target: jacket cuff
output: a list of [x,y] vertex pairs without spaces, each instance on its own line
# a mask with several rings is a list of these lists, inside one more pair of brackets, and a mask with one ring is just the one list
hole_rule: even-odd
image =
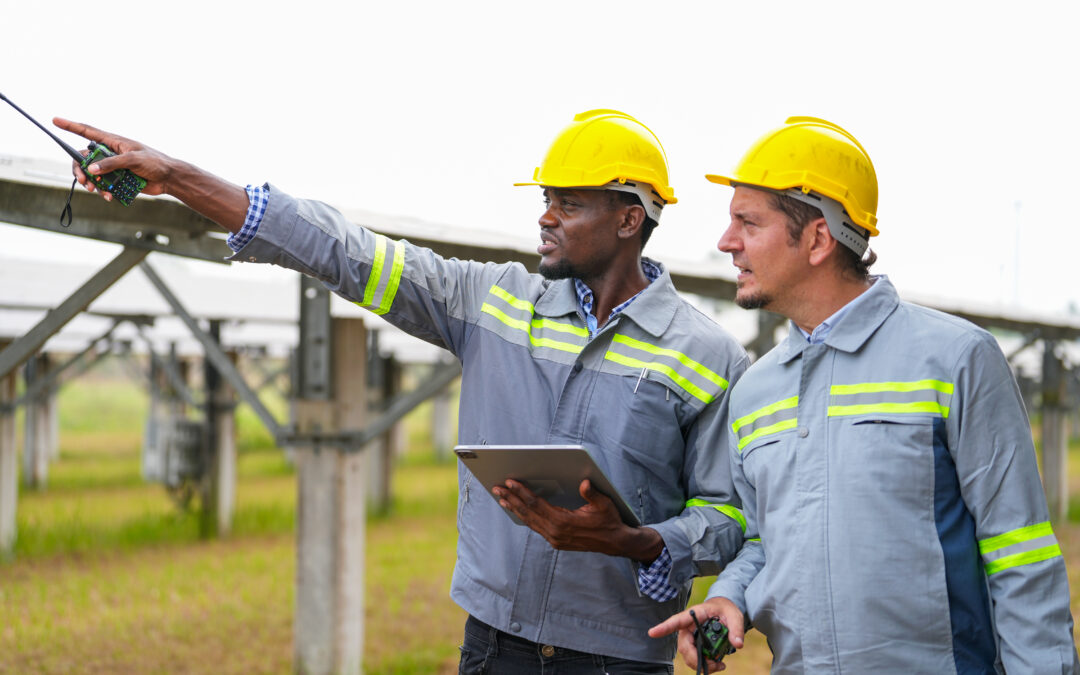
[[267,197],[266,209],[254,237],[227,259],[231,261],[259,263],[277,263],[282,251],[291,237],[295,226],[297,208],[295,199],[268,183],[264,187]]
[[675,520],[671,520],[661,523],[648,525],[660,534],[671,559],[671,565],[666,582],[672,586],[680,587],[692,581],[695,575],[692,560],[691,550],[686,536]]

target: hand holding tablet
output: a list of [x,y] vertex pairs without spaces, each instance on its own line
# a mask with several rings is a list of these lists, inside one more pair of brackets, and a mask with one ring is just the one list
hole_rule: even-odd
[[[480,445],[460,445],[455,448],[456,454],[497,502],[499,498],[492,493],[493,487],[504,487],[507,479],[515,480],[553,505],[570,510],[578,509],[586,504],[579,491],[582,481],[588,479],[594,489],[611,499],[625,524],[635,527],[640,526],[640,521],[587,451],[582,446],[562,445]],[[515,515],[507,510],[508,516],[519,525],[525,524]]]

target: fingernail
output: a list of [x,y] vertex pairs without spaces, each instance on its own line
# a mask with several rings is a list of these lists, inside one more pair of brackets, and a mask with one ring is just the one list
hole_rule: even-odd
[[89,165],[88,170],[92,173],[97,174],[100,170],[100,166],[96,163],[94,164]]

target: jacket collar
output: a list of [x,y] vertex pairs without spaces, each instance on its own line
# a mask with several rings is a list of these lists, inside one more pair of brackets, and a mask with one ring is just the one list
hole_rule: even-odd
[[[665,266],[658,262],[650,259],[661,271],[661,275],[640,293],[640,295],[619,315],[632,320],[644,330],[654,337],[658,337],[665,332],[673,319],[679,304],[679,298],[668,271]],[[572,279],[562,279],[550,283],[547,288],[535,304],[535,311],[542,316],[555,317],[578,313],[578,303]]]
[[[849,309],[831,331],[825,340],[825,344],[841,351],[852,353],[860,349],[865,343],[899,305],[899,297],[894,287],[885,275],[871,277],[874,282],[870,288],[849,303]],[[800,355],[810,344],[799,329],[793,322],[789,322],[789,334],[780,347],[779,360],[781,364],[786,363]]]
[[548,317],[559,317],[577,313],[578,304],[573,279],[560,279],[548,283],[546,288],[534,305],[536,313]]

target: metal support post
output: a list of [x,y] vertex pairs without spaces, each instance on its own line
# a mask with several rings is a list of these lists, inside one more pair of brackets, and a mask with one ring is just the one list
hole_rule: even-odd
[[[399,449],[403,435],[400,423],[396,421],[364,450],[368,460],[369,492],[368,502],[377,513],[385,513],[389,511],[391,503],[391,486],[393,458]],[[376,349],[374,353],[369,353],[369,365],[374,364],[373,372],[376,376],[376,381],[371,389],[372,399],[372,407],[377,410],[385,410],[401,392],[401,367],[392,356],[381,356]]]
[[[0,560],[7,557],[12,553],[16,539],[16,519],[18,488],[18,470],[15,410],[1,404],[13,401],[16,391],[16,373],[13,372],[0,377]],[[4,347],[4,343],[0,342],[0,350]]]
[[[43,489],[47,483],[49,453],[46,448],[47,437],[46,420],[47,409],[44,403],[44,392],[39,389],[38,395],[26,401],[24,408],[24,426],[23,483],[28,487]],[[27,361],[24,368],[24,377],[28,387],[34,386],[35,381],[47,375],[47,357],[43,354],[38,354]]]
[[[314,444],[295,447],[298,487],[297,540],[297,586],[294,631],[294,671],[314,675],[362,672],[364,600],[365,482],[363,454]],[[365,329],[360,319],[338,319],[330,323],[328,302],[324,305],[327,316],[301,321],[300,350],[307,355],[299,359],[299,387],[313,397],[294,400],[295,423],[300,433],[334,433],[346,423],[361,425],[366,414]],[[302,286],[300,303],[319,302],[317,292],[308,294]],[[312,361],[313,352],[325,354],[326,362]],[[306,365],[315,363],[314,370],[305,372]],[[331,372],[337,374],[331,383],[329,377]],[[319,326],[330,328],[322,333]]]
[[297,349],[298,366],[297,396],[305,400],[330,400],[333,383],[331,364],[333,346],[331,324],[329,291],[317,281],[302,274],[300,288],[301,295],[300,306],[300,331],[302,336]]
[[[235,502],[236,458],[235,427],[234,417],[235,403],[232,391],[227,381],[208,358],[204,363],[204,373],[206,393],[205,413],[207,438],[205,445],[206,455],[204,465],[207,469],[202,479],[202,501],[200,517],[200,535],[205,538],[228,534],[231,530]],[[220,346],[221,320],[213,320],[210,324],[209,336]],[[230,364],[236,356],[229,354]]]
[[169,349],[169,354],[165,363],[171,389],[166,391],[167,398],[172,404],[169,413],[178,418],[185,417],[189,408],[201,408],[193,394],[189,385],[189,378],[191,371],[191,363],[178,355],[176,342],[171,342]]

